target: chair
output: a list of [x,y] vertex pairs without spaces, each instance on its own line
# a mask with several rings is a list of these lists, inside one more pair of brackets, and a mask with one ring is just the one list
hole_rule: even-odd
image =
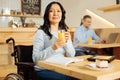
[[[10,38],[6,40],[6,43],[10,43],[8,42],[11,41],[13,42],[14,52],[11,54],[14,58],[15,64],[17,67],[17,72],[23,79],[24,80],[39,80],[39,78],[38,77],[34,71],[34,65],[36,64],[33,63],[32,56],[33,45],[15,45],[15,40],[12,38]],[[18,78],[17,80],[19,80]]]

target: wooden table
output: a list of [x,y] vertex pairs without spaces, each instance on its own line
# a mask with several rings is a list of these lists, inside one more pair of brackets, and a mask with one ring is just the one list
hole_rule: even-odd
[[91,48],[95,48],[99,50],[101,50],[103,48],[113,48],[113,55],[117,58],[115,59],[120,59],[120,43],[116,43],[106,44],[80,44],[82,43],[76,45],[78,46]]
[[46,62],[44,61],[40,61],[39,60],[38,65],[46,69],[61,73],[66,75],[74,77],[79,79],[86,80],[112,80],[120,78],[120,60],[114,60],[114,61],[110,63],[110,64],[114,67],[110,70],[101,71],[93,70],[86,68],[85,64],[86,65],[90,63],[94,63],[93,62],[89,62],[85,59],[91,56],[82,56],[80,57],[77,58],[84,58],[84,61],[82,62],[72,63],[67,66],[60,65]]
[[120,47],[120,43],[116,43],[106,44],[83,44],[79,43],[79,44],[76,45],[78,46],[85,47],[96,48],[100,49],[103,48],[107,48]]

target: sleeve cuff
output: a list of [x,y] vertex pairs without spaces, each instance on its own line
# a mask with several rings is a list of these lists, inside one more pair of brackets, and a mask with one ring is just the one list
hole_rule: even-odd
[[56,51],[51,47],[53,46],[50,47],[51,53],[54,53]]

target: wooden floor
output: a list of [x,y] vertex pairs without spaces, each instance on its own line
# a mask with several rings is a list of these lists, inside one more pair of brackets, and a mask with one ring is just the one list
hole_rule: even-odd
[[0,67],[0,80],[4,80],[3,79],[7,74],[12,73],[16,73],[17,71],[17,69],[15,65],[6,65],[8,66],[3,65],[1,66]]
[[0,80],[3,80],[5,78],[1,77],[0,76]]

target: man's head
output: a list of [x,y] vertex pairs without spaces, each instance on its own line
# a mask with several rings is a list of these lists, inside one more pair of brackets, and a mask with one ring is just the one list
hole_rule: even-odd
[[91,16],[90,15],[86,15],[82,18],[81,25],[82,25],[86,28],[89,28],[91,24],[92,20]]

